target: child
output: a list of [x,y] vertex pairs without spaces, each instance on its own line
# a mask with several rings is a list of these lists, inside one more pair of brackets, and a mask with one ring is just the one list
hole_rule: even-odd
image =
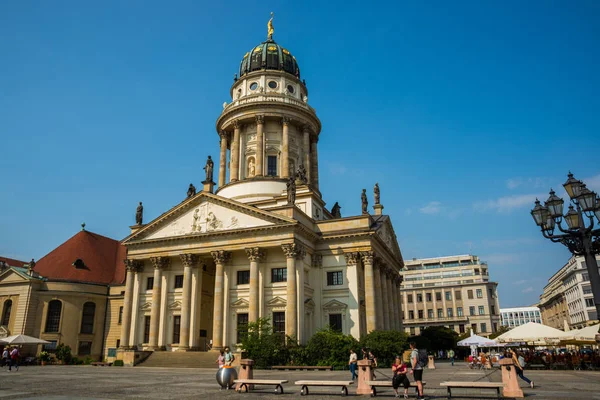
[[223,368],[225,361],[224,354],[223,350],[221,350],[219,355],[216,361],[217,364],[219,369]]
[[392,384],[395,394],[395,397],[399,397],[398,390],[401,383],[404,387],[404,398],[408,400],[408,389],[410,386],[410,382],[407,377],[406,374],[408,370],[406,364],[402,361],[400,356],[396,356],[394,364],[392,366],[392,371],[393,375]]

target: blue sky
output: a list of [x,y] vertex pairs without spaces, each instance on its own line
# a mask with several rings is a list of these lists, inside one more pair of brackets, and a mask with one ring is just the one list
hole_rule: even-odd
[[3,154],[0,158],[0,255],[23,259],[40,258],[79,230],[84,220],[89,230],[118,239],[127,235],[139,200],[144,202],[146,221],[181,201],[191,181],[199,187],[207,154],[218,158],[218,138],[214,125],[244,53],[266,38],[266,25],[270,12],[275,11],[275,40],[295,54],[310,92],[309,100],[324,124],[319,143],[321,190],[329,207],[338,201],[345,216],[360,213],[360,189],[367,188],[371,198],[373,184],[379,181],[384,212],[390,214],[405,258],[474,253],[489,262],[492,279],[498,280],[501,306],[519,306],[536,302],[548,278],[568,259],[567,250],[542,238],[528,214],[534,198],[562,185],[569,169],[600,191],[599,144],[600,3],[594,1],[416,2],[294,2],[106,1],[98,3],[71,1],[0,2],[0,132]]

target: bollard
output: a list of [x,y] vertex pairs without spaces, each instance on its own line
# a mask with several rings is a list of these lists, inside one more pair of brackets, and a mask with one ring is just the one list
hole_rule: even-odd
[[357,364],[358,364],[358,378],[357,389],[356,393],[360,395],[363,394],[371,395],[371,386],[367,383],[373,380],[373,376],[372,361],[368,360],[359,360]]
[[525,397],[519,385],[519,384],[516,372],[516,367],[513,362],[512,358],[504,358],[499,361],[502,371],[502,381],[504,385],[503,390],[503,396],[505,397],[520,398]]
[[430,355],[429,357],[428,355],[428,363],[427,368],[430,369],[436,369],[434,361],[434,357]]
[[[250,359],[241,359],[240,362],[240,370],[238,379],[253,379],[253,370],[254,360]],[[253,389],[253,385],[251,383],[250,385],[246,385],[248,391]]]

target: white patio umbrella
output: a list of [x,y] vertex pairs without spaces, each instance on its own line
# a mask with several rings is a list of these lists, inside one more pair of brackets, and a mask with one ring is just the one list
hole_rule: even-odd
[[0,343],[15,345],[36,344],[49,344],[50,342],[44,340],[29,336],[25,335],[15,335],[3,338],[0,338]]
[[467,347],[471,346],[484,347],[495,347],[499,344],[494,340],[483,337],[478,335],[472,334],[471,336],[458,342],[457,345]]
[[529,323],[516,327],[496,338],[497,341],[502,343],[515,342],[523,342],[544,345],[556,343],[567,338],[572,334],[569,332],[564,332],[549,326],[544,325],[532,322]]
[[595,336],[598,332],[600,324],[595,324],[597,325],[592,325],[581,329],[569,332],[570,336],[568,338],[564,339],[565,343],[570,344],[596,344]]

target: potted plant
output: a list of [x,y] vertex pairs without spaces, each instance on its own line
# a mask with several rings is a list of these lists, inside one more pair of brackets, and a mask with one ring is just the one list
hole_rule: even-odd
[[50,354],[46,351],[42,351],[39,356],[40,361],[42,366],[45,366],[47,362],[51,361],[50,360]]

